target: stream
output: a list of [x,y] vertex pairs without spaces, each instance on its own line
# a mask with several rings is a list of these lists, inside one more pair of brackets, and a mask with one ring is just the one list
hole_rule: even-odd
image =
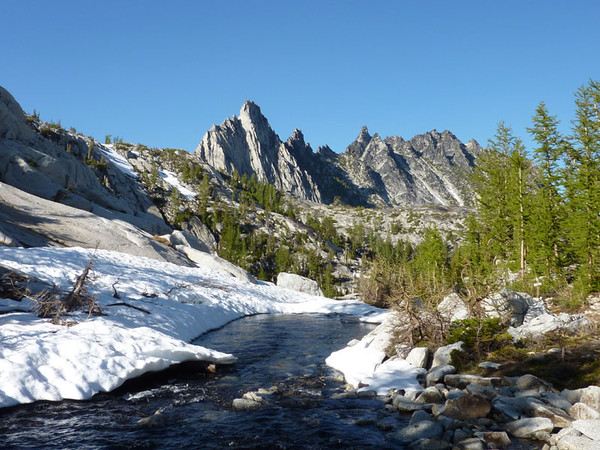
[[[0,410],[0,448],[306,448],[389,448],[396,447],[385,439],[389,431],[409,422],[407,418],[385,412],[381,399],[344,398],[342,385],[324,361],[330,353],[345,346],[350,339],[360,338],[375,327],[349,317],[333,315],[260,315],[240,319],[197,339],[194,343],[236,355],[239,360],[234,366],[219,366],[216,373],[208,373],[199,363],[185,363],[163,372],[144,376],[129,382],[115,392],[99,394],[87,401],[41,402]],[[276,386],[276,393],[265,396],[269,404],[257,411],[234,411],[231,403],[246,392]]]

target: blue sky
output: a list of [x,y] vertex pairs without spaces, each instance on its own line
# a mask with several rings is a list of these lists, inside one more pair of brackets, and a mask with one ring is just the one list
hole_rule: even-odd
[[339,153],[355,138],[363,124],[382,136],[397,135],[407,138],[426,131],[448,129],[465,142],[474,137],[483,145],[494,133],[498,122],[503,119],[528,144],[526,129],[537,104],[543,100],[568,133],[573,115],[573,92],[591,78],[600,80],[600,1],[349,1],[104,1],[100,2],[3,0],[0,4],[2,55],[1,85],[10,91],[28,113],[36,109],[44,120],[52,120],[102,140],[106,134],[118,135],[129,141],[155,147],[174,147],[193,151],[210,125],[238,113],[245,99],[255,100],[283,141],[298,127],[315,149],[326,143]]

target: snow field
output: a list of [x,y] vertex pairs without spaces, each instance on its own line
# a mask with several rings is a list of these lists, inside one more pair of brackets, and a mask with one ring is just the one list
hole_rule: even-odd
[[[68,291],[91,258],[95,260],[89,278],[88,289],[107,316],[89,317],[83,313],[75,313],[69,319],[79,323],[69,327],[51,324],[48,319],[41,319],[31,313],[17,312],[0,315],[0,407],[43,400],[88,399],[96,393],[115,389],[129,379],[150,371],[163,369],[172,364],[192,360],[202,360],[220,363],[233,363],[234,356],[188,343],[196,337],[242,316],[263,313],[333,313],[348,314],[368,320],[383,317],[381,310],[356,301],[338,301],[282,289],[267,283],[251,284],[210,270],[178,266],[173,264],[111,251],[76,248],[6,248],[0,248],[1,265],[17,270]],[[25,300],[20,302],[0,298],[0,310],[30,309],[32,302]],[[113,285],[121,298],[113,298]]]

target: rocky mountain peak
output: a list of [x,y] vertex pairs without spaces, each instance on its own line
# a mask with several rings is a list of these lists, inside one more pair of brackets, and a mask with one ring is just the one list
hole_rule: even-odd
[[255,174],[259,180],[269,182],[284,191],[305,199],[330,202],[336,197],[354,205],[422,205],[435,204],[464,206],[474,201],[465,173],[471,171],[479,148],[478,144],[463,145],[448,129],[441,132],[434,130],[414,137],[407,141],[395,135],[384,139],[378,134],[371,135],[367,127],[363,126],[354,142],[349,145],[343,156],[339,157],[328,146],[320,147],[315,154],[299,128],[295,129],[285,143],[281,142],[256,104],[248,100],[241,109],[239,119],[228,119],[220,126],[206,133],[196,152],[200,158],[219,170],[231,173],[235,170],[248,175]]
[[240,111],[239,119],[226,119],[222,125],[208,131],[194,153],[202,160],[219,170],[231,174],[235,171],[249,176],[254,174],[259,180],[275,185],[277,188],[302,198],[317,201],[321,199],[319,191],[306,170],[302,168],[302,160],[312,153],[300,130],[296,129],[286,143],[282,142],[272,128],[258,105],[251,101],[246,101]]
[[244,115],[246,115],[250,117],[264,117],[259,106],[251,100],[246,100],[243,105],[240,111],[240,117]]
[[357,142],[367,145],[370,141],[372,137],[369,133],[367,126],[362,126],[362,127],[357,138],[356,139]]
[[358,157],[362,155],[372,139],[372,136],[369,134],[367,126],[363,126],[354,142],[349,145],[346,150],[346,153],[352,156]]
[[297,128],[293,130],[292,135],[288,139],[286,142],[290,145],[304,148],[306,145],[304,136],[301,130]]

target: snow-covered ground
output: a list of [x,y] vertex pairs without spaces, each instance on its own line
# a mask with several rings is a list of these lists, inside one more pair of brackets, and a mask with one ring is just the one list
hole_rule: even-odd
[[177,177],[176,174],[170,171],[164,170],[160,171],[159,169],[158,173],[161,178],[166,182],[177,189],[180,193],[189,199],[192,199],[196,197],[196,193],[185,187],[180,181]]
[[[0,315],[0,407],[41,400],[86,399],[101,391],[112,391],[128,379],[149,371],[162,369],[174,363],[191,360],[203,360],[221,363],[235,362],[234,356],[189,344],[193,338],[243,316],[260,313],[337,313],[354,315],[368,321],[381,320],[386,316],[380,310],[356,301],[338,301],[282,289],[267,283],[253,284],[213,271],[180,266],[111,251],[76,248],[0,248],[0,260],[3,266],[18,270],[69,291],[90,259],[94,259],[88,287],[107,316],[91,317],[79,312],[68,319],[79,322],[71,327],[55,325],[28,312],[12,312]],[[0,299],[0,311],[30,310],[33,305],[31,300]],[[362,361],[354,360],[353,368],[359,370]],[[119,293],[120,299],[113,298],[114,289]]]
[[128,162],[126,158],[119,154],[114,148],[114,144],[98,144],[102,154],[106,159],[111,161],[119,170],[131,177],[136,179],[140,177],[136,172],[133,166]]

